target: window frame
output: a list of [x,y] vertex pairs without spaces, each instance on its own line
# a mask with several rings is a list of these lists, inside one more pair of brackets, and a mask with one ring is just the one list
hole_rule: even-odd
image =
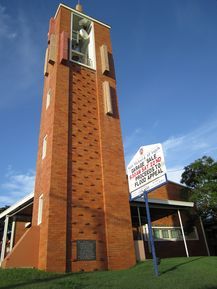
[[[181,227],[177,226],[154,226],[152,227],[153,233],[154,241],[158,242],[165,241],[183,241],[183,239],[182,232],[180,238],[173,238],[171,232],[173,231],[171,230],[176,230],[176,229],[181,231]],[[186,233],[185,234],[185,239],[188,241],[195,241],[199,240],[199,236],[198,234],[197,227],[195,226],[193,226],[193,229],[195,236],[194,238],[190,237],[190,239]],[[147,223],[144,227],[144,233],[145,241],[148,241],[149,234],[148,232],[148,228]],[[162,230],[165,230],[163,229],[168,230],[168,234],[169,236],[168,238],[164,238],[162,234]],[[154,230],[159,230],[159,232],[160,238],[158,239],[154,237],[156,233],[154,233]]]

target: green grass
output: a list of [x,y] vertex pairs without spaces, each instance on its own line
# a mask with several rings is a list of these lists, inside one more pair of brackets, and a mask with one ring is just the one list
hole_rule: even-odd
[[159,267],[160,275],[159,277],[154,277],[152,261],[143,262],[128,270],[112,271],[85,273],[76,273],[62,274],[48,273],[32,269],[0,269],[0,289],[9,289],[18,288],[22,289],[31,288],[31,289],[38,288],[42,289],[46,288],[59,289],[112,289],[193,289],[217,289],[217,257],[193,257],[191,258],[178,258],[162,259]]

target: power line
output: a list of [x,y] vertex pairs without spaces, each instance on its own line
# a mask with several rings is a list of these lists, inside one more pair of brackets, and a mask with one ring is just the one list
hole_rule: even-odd
[[183,171],[185,169],[179,169],[175,170],[168,170],[166,171],[170,172]]

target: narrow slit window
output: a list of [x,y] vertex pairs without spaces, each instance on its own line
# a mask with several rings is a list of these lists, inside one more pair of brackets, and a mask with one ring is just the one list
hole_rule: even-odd
[[46,100],[46,110],[47,110],[50,104],[51,98],[51,90],[49,89],[47,93]]
[[100,48],[101,59],[102,73],[105,74],[107,72],[109,72],[109,63],[108,52],[107,47],[106,45],[102,45]]
[[43,138],[42,151],[42,160],[46,157],[47,149],[47,135]]
[[51,34],[50,39],[49,53],[48,57],[48,61],[50,64],[54,64],[56,60],[56,38],[54,34]]
[[43,209],[43,196],[42,194],[39,198],[38,209],[38,220],[37,224],[40,225],[42,223]]
[[108,81],[104,81],[103,84],[103,89],[104,99],[105,113],[109,115],[112,115],[113,113],[112,100],[110,86]]
[[45,55],[44,70],[44,76],[48,76],[48,49],[47,47]]

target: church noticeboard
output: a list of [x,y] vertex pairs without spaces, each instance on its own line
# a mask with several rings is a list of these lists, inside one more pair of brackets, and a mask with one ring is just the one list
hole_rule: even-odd
[[81,260],[86,261],[96,260],[96,241],[94,240],[77,240],[77,260]]
[[134,156],[127,167],[128,181],[129,188],[131,200],[141,196],[144,192],[148,192],[152,191],[156,188],[166,183],[167,181],[166,173],[166,169],[164,157],[162,145],[160,143],[141,147]]

